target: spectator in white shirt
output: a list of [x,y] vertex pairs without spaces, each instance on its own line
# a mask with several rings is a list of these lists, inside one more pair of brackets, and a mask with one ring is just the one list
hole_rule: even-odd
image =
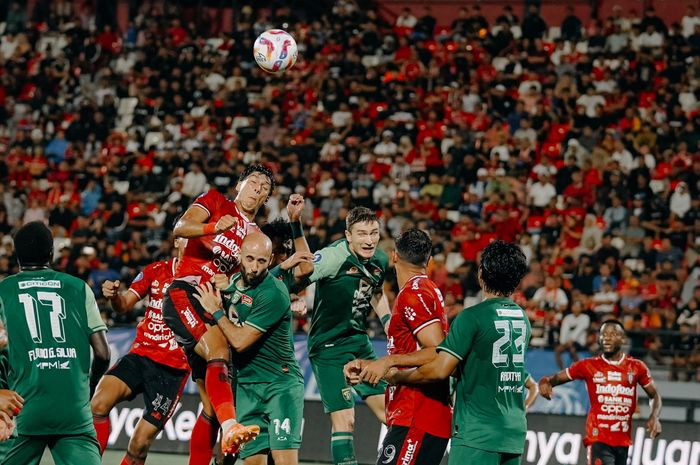
[[681,21],[683,37],[687,38],[694,34],[696,24],[697,25],[700,25],[700,17],[698,17],[696,10],[694,5],[688,4],[686,8],[686,13],[683,17]]
[[634,158],[629,150],[626,149],[623,143],[619,140],[617,140],[614,146],[615,150],[612,154],[612,160],[617,161],[622,171],[627,174],[636,167],[636,164]]
[[555,349],[555,353],[556,361],[560,369],[564,369],[562,354],[565,352],[570,352],[572,363],[578,361],[578,351],[585,350],[587,333],[590,325],[590,318],[587,314],[583,313],[583,304],[579,301],[574,301],[571,309],[571,313],[565,316],[561,322],[560,331],[559,344]]
[[595,94],[595,88],[591,85],[587,90],[586,94],[582,95],[577,99],[576,104],[584,107],[586,115],[591,118],[597,118],[597,106],[600,105],[605,106],[606,101],[604,97],[600,95]]
[[543,173],[538,176],[538,181],[532,184],[528,193],[528,203],[538,208],[545,208],[556,195],[556,190],[550,181],[549,175]]
[[616,305],[619,299],[619,295],[613,288],[611,280],[605,278],[602,282],[601,289],[593,295],[594,310],[597,314],[602,315],[613,313]]
[[532,299],[538,307],[544,310],[555,310],[558,312],[563,312],[568,305],[569,301],[565,291],[558,286],[555,278],[551,276],[547,276],[545,279],[545,285],[536,291]]
[[378,156],[389,156],[393,157],[398,151],[398,147],[396,143],[392,140],[393,132],[389,130],[385,130],[382,134],[382,138],[380,142],[374,147],[374,154]]
[[639,35],[639,44],[640,48],[659,48],[663,46],[663,35],[659,32],[655,30],[653,25],[649,24],[647,27],[646,31]]
[[193,198],[204,192],[207,186],[207,179],[201,168],[198,164],[194,163],[190,166],[189,172],[184,177],[182,191],[183,194],[191,198]]
[[410,8],[407,7],[403,9],[401,14],[397,17],[395,25],[398,27],[414,28],[417,22],[417,18],[413,15]]

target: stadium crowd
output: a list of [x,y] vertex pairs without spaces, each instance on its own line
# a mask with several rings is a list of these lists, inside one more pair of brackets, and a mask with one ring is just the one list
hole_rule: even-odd
[[[441,288],[451,318],[481,297],[474,267],[483,246],[495,237],[521,244],[531,268],[516,296],[534,324],[532,345],[556,348],[557,354],[596,347],[595,330],[606,316],[615,315],[631,330],[632,351],[671,366],[672,379],[700,379],[700,17],[691,5],[680,24],[666,24],[649,8],[640,16],[616,9],[611,17],[595,20],[575,17],[572,9],[561,24],[548,24],[533,6],[521,20],[508,5],[496,22],[488,23],[477,5],[463,8],[452,24],[438,25],[428,6],[416,13],[406,9],[394,20],[380,16],[375,8],[349,0],[338,0],[331,8],[298,12],[285,7],[242,6],[228,32],[214,19],[190,21],[191,13],[167,1],[168,11],[146,0],[132,9],[128,29],[118,32],[114,18],[100,17],[87,2],[81,8],[66,0],[43,2],[30,14],[14,2],[5,14],[0,53],[0,276],[16,272],[10,233],[33,219],[47,221],[56,238],[55,267],[87,280],[97,295],[105,278],[129,283],[140,267],[170,254],[172,223],[198,194],[214,187],[229,195],[246,164],[262,161],[276,172],[278,187],[258,223],[281,217],[289,194],[297,192],[307,197],[307,236],[312,251],[343,237],[347,210],[361,204],[380,212],[385,245],[403,229],[416,225],[430,233],[436,248],[429,275]],[[300,58],[295,68],[277,78],[256,67],[251,50],[256,35],[272,26],[290,30],[299,44]],[[113,314],[103,305],[105,319],[111,324],[129,324],[136,316]]]

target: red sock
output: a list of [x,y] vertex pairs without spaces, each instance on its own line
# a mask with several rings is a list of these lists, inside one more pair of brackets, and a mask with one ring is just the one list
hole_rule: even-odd
[[102,455],[107,445],[110,433],[110,423],[109,416],[105,416],[97,415],[93,414],[93,421],[100,450],[100,454]]
[[235,412],[232,391],[228,375],[228,368],[226,360],[216,359],[207,362],[207,368],[205,378],[205,389],[216,414],[217,419],[220,425],[231,419],[235,419]]
[[144,465],[145,461],[145,458],[138,458],[131,455],[127,452],[123,458],[120,464],[121,465]]
[[208,465],[211,461],[215,444],[217,440],[219,425],[216,419],[211,418],[202,411],[198,417],[196,422],[192,430],[190,444],[190,452],[189,465]]

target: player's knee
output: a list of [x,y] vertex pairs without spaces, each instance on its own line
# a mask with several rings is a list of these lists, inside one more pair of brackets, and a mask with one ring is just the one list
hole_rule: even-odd
[[331,413],[331,419],[333,431],[337,432],[346,431],[354,431],[355,419],[354,412],[353,408],[341,411]]
[[102,395],[97,394],[92,398],[90,403],[91,411],[93,415],[97,415],[104,416],[108,415],[111,409],[111,403]]

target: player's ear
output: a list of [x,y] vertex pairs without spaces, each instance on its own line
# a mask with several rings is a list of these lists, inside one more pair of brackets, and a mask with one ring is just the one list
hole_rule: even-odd
[[351,233],[350,231],[346,229],[345,232],[345,236],[346,240],[350,241],[351,237]]

